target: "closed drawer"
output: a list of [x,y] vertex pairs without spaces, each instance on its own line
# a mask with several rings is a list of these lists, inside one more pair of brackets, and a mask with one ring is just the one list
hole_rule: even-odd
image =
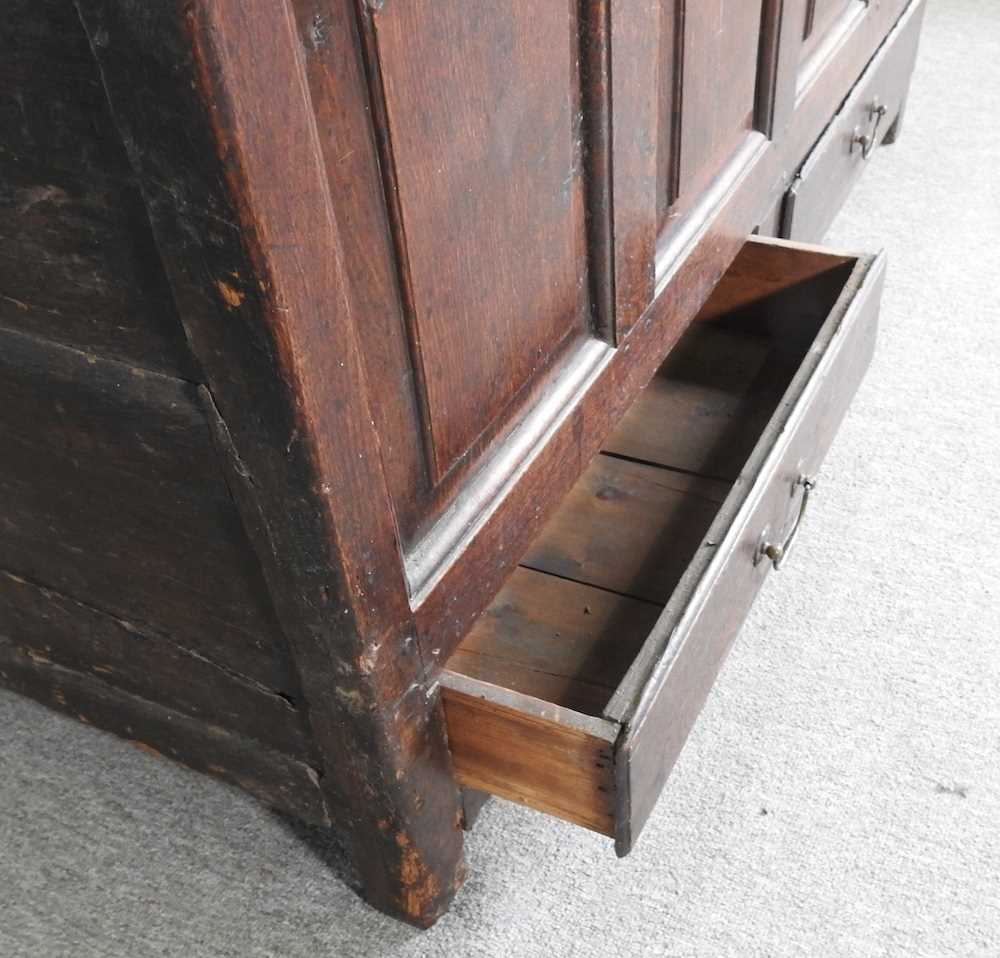
[[815,241],[824,235],[852,188],[881,143],[893,139],[914,67],[925,4],[924,0],[914,0],[887,38],[806,160],[787,193],[780,235],[793,239]]
[[613,836],[620,856],[631,850],[756,594],[796,530],[821,461],[866,368],[873,348],[883,269],[882,257],[850,256],[773,240],[751,240],[652,381],[580,478],[497,597],[463,641],[441,678],[454,772],[460,784],[506,797]]

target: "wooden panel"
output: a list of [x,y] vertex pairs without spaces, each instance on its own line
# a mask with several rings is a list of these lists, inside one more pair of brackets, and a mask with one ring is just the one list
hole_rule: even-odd
[[658,152],[661,146],[672,147],[671,133],[673,124],[670,112],[665,114],[660,72],[670,73],[674,61],[658,62],[663,48],[674,35],[674,24],[662,0],[611,0],[611,21],[612,187],[612,202],[615,266],[615,303],[617,336],[624,338],[653,298],[655,250],[658,224],[657,214]]
[[660,10],[658,63],[657,146],[657,231],[662,228],[668,211],[678,198],[680,170],[680,149],[684,56],[684,0],[661,0]]
[[0,570],[0,637],[37,663],[51,664],[89,675],[119,689],[202,721],[256,740],[290,756],[307,759],[309,752],[303,719],[293,699],[238,675],[165,637],[99,611],[87,605]]
[[387,4],[375,7],[372,22],[388,127],[386,132],[398,199],[397,245],[410,314],[410,335],[422,373],[429,442],[437,477],[442,476],[520,391],[549,366],[562,341],[586,332],[585,231],[578,122],[579,88],[576,3],[535,4],[522,0],[508,0],[483,7],[474,18],[461,0]]
[[364,347],[362,357],[369,382],[377,385],[378,401],[371,406],[398,525],[405,541],[409,539],[423,516],[431,483],[424,441],[420,385],[408,342],[399,272],[396,265],[385,187],[391,188],[390,176],[384,183],[372,114],[381,103],[369,93],[357,21],[357,4],[352,0],[293,0],[299,34],[329,189],[343,224],[344,268],[363,326]]
[[[601,455],[586,470],[521,562],[524,566],[632,597],[662,604],[666,601],[729,490],[730,484],[678,473],[654,465],[632,462]],[[662,420],[648,419],[645,429]]]
[[142,628],[147,627],[271,689],[295,693],[286,647],[274,618],[261,573],[227,489],[193,385],[11,332],[0,331],[0,440],[5,451],[0,481],[4,506],[0,520],[0,568],[48,586]]
[[[801,45],[801,20],[807,0],[764,0],[762,7],[757,87],[755,127],[772,140],[782,138],[791,120],[795,106],[799,53]],[[777,235],[767,231],[762,225],[762,235]]]
[[193,379],[197,366],[189,352],[155,248],[143,204],[109,113],[97,67],[73,4],[64,0],[11,0],[0,19],[0,233],[0,325],[158,371]]
[[[418,626],[430,656],[446,658],[491,598],[613,427],[645,385],[722,276],[748,236],[786,192],[788,175],[804,158],[890,28],[886,6],[872,5],[868,14],[876,31],[838,49],[828,65],[799,95],[782,136],[769,142],[761,133],[751,133],[725,175],[703,195],[688,217],[678,201],[657,243],[657,296],[619,349],[602,364],[580,392],[569,398],[529,456],[508,456],[505,446],[497,450],[496,468],[484,472],[492,487],[484,494],[478,476],[463,491],[466,502],[482,493],[486,507],[465,526],[460,551],[448,553],[440,571],[415,597]],[[435,550],[440,543],[435,529],[419,549]]]
[[715,177],[753,129],[762,7],[762,0],[750,0],[736,4],[722,0],[699,0],[684,3],[684,53],[678,194],[681,199],[689,201]]
[[865,0],[806,0],[804,20],[802,31],[801,60],[807,60],[837,26],[852,14],[859,11],[865,4]]
[[318,786],[318,771],[307,764],[261,746],[259,742],[132,695],[87,674],[52,664],[15,646],[0,636],[0,684],[82,721],[131,740],[147,752],[166,757],[239,786],[267,804],[312,824],[330,825],[330,819]]
[[[785,204],[782,234],[796,240],[815,241],[822,237],[871,159],[866,159],[858,145],[852,142],[856,134],[874,136],[875,147],[882,143],[892,129],[903,107],[916,59],[925,3],[919,2],[913,4],[894,29],[795,178]],[[876,129],[872,110],[876,101],[886,109]]]
[[442,692],[456,780],[463,786],[488,792],[543,811],[601,833],[613,835],[614,825],[612,745],[615,727],[596,719],[586,724],[577,717],[539,702],[540,710],[533,715],[518,696],[507,697],[502,689],[490,689],[490,700],[475,693],[488,687],[460,676],[447,674]]
[[675,597],[604,714],[626,723],[629,730],[616,755],[616,792],[621,800],[615,846],[620,855],[627,853],[649,815],[767,572],[769,562],[753,562],[762,538],[781,543],[791,529],[800,505],[801,487],[795,485],[800,475],[815,475],[869,363],[873,350],[885,260],[860,260],[837,307],[806,357],[783,405],[768,426],[765,436],[712,533],[719,545]]

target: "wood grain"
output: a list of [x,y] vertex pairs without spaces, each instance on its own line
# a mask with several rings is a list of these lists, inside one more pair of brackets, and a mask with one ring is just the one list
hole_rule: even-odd
[[590,715],[600,715],[659,614],[661,607],[526,568],[518,568],[448,662],[449,670]]
[[343,263],[342,225],[335,214],[296,21],[287,7],[260,0],[200,0],[192,4],[154,4],[133,0],[77,0],[130,161],[142,185],[152,226],[185,330],[205,373],[205,400],[237,505],[258,557],[307,699],[310,730],[322,771],[320,786],[332,814],[351,820],[351,851],[369,901],[417,925],[431,924],[445,909],[463,879],[460,795],[449,773],[442,715],[412,622],[361,355],[359,322]]
[[[649,602],[665,603],[729,490],[729,483],[683,474],[651,464],[632,462],[601,454],[585,471],[521,562],[523,566]],[[671,419],[647,419],[646,430],[656,431],[661,423]]]
[[[679,206],[669,228],[659,235],[657,253],[657,297],[615,353],[572,404],[565,408],[543,444],[526,459],[505,457],[497,450],[496,461],[486,458],[474,483],[464,485],[461,496],[472,495],[480,483],[501,490],[481,523],[461,542],[461,561],[451,564],[420,599],[415,618],[430,655],[444,659],[453,651],[478,614],[486,607],[523,553],[622,415],[626,412],[720,280],[752,231],[783,197],[791,170],[801,162],[890,28],[896,14],[885,4],[869,8],[870,29],[842,46],[798,95],[796,108],[780,140],[767,142],[761,134],[749,134],[744,143],[748,155],[737,155],[738,166],[732,177],[707,188],[688,217]],[[456,493],[452,490],[442,502],[446,505]],[[433,545],[422,540],[420,550]]]
[[612,164],[612,228],[614,239],[615,314],[617,342],[623,340],[653,298],[655,253],[657,229],[658,148],[670,141],[661,134],[661,126],[673,127],[671,112],[664,112],[659,81],[660,70],[671,71],[672,63],[660,63],[661,31],[671,29],[673,22],[662,22],[670,5],[658,0],[609,0],[610,5]]
[[686,3],[682,25],[684,32],[684,48],[678,191],[679,200],[688,208],[734,155],[753,128],[756,100],[762,0],[749,0],[733,6],[722,0],[700,0],[696,3]]
[[112,732],[137,744],[143,751],[165,757],[239,786],[270,806],[316,825],[330,825],[330,818],[319,785],[319,771],[311,765],[261,746],[260,742],[131,694],[88,674],[48,662],[43,655],[16,646],[0,635],[0,680],[6,686],[88,724]]
[[59,0],[10,0],[0,21],[0,226],[0,325],[152,370],[186,378],[195,378],[198,366],[188,349],[153,241],[142,200],[108,107],[87,39],[72,4]]
[[0,474],[3,509],[0,519],[0,567],[158,634],[165,634],[182,646],[261,685],[294,696],[298,693],[287,646],[278,626],[257,560],[235,509],[193,385],[27,336],[0,329],[0,439],[6,452]]
[[364,316],[364,348],[362,357],[369,382],[374,384],[378,400],[370,406],[382,453],[382,459],[401,535],[408,538],[421,519],[432,484],[426,442],[426,410],[422,404],[421,366],[408,338],[404,302],[409,295],[397,259],[396,239],[404,239],[392,229],[395,191],[388,145],[380,140],[385,127],[376,67],[371,79],[367,76],[355,0],[292,0],[330,196],[335,199],[338,217],[343,221],[344,268],[359,315]]
[[581,293],[586,291],[585,223],[576,104],[579,100],[578,26],[574,4],[536,4],[523,0],[504,0],[484,8],[473,18],[462,0],[441,0],[433,4],[388,3],[371,13],[378,67],[385,99],[386,132],[398,196],[404,281],[410,291],[410,336],[422,368],[435,477],[440,478],[525,385],[548,365],[566,337],[584,335],[589,320]]
[[558,709],[548,709],[548,715],[536,715],[502,704],[503,695],[490,700],[469,692],[481,686],[458,678],[453,680],[456,687],[444,686],[443,695],[456,778],[462,786],[483,790],[548,813],[609,836],[614,830],[612,755],[613,738],[610,729],[593,731],[559,721]]
[[299,703],[290,694],[269,688],[184,647],[172,638],[135,625],[8,572],[0,571],[0,636],[30,658],[89,675],[109,685],[195,719],[260,742],[264,746],[300,760],[309,760],[311,752]]

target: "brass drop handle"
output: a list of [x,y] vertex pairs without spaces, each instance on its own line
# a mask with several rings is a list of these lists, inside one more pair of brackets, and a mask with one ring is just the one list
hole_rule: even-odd
[[860,147],[863,160],[869,159],[877,144],[877,136],[881,123],[887,112],[887,107],[876,98],[873,102],[869,112],[869,120],[871,124],[871,132],[867,134],[861,134],[858,127],[855,127],[851,143],[851,152],[853,153],[856,146]]
[[803,490],[797,515],[793,526],[783,544],[771,543],[762,535],[754,565],[766,558],[770,560],[775,570],[780,570],[791,550],[806,511],[810,495],[815,488],[817,483],[815,478],[802,475],[796,481],[793,488],[801,486]]

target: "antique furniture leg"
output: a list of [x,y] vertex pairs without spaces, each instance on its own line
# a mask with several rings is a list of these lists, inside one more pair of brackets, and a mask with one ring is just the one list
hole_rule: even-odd
[[340,236],[320,162],[295,28],[282,5],[260,0],[146,3],[142,0],[80,0],[77,4],[146,204],[180,317],[204,375],[201,393],[226,468],[231,491],[258,555],[300,677],[329,819],[349,832],[355,867],[369,902],[417,925],[429,925],[446,909],[463,876],[460,800],[451,776],[440,702],[412,621],[366,395],[350,291],[344,280]]

